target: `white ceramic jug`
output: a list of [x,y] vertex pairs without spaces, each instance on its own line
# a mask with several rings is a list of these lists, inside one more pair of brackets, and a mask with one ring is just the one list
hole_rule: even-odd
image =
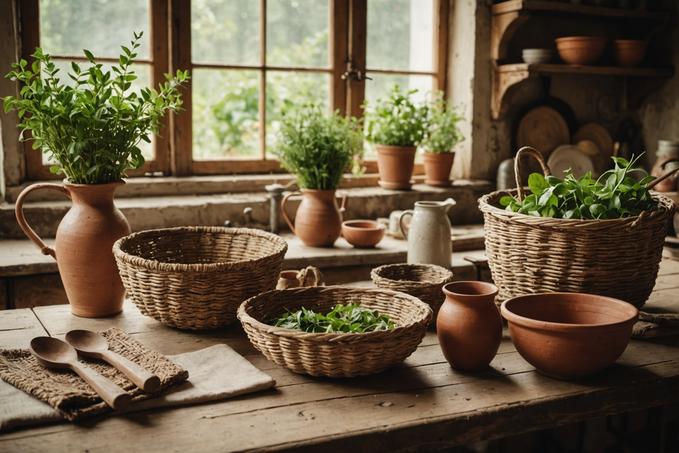
[[[451,225],[447,215],[448,209],[456,203],[450,198],[442,202],[434,201],[416,201],[414,210],[407,210],[402,213],[399,220],[400,229],[408,241],[407,262],[414,264],[435,264],[447,268],[451,268],[452,252]],[[404,226],[404,220],[411,215],[412,218],[408,227]]]

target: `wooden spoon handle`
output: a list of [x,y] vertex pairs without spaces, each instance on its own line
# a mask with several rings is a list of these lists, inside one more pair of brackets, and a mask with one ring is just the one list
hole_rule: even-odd
[[138,387],[148,393],[156,392],[160,387],[160,378],[156,375],[141,367],[125,357],[112,351],[108,350],[103,354],[103,358],[109,363],[123,373]]
[[94,389],[97,394],[111,407],[116,410],[121,410],[128,406],[132,397],[120,387],[108,379],[92,369],[77,362],[69,364],[73,370]]

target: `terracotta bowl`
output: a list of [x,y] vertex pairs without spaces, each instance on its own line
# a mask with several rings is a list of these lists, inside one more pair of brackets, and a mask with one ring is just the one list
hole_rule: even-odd
[[342,236],[352,245],[357,248],[373,248],[383,239],[385,232],[384,226],[372,220],[350,220],[342,223]]
[[646,54],[647,42],[640,40],[615,40],[614,43],[615,57],[618,65],[625,67],[631,67],[638,66],[643,60]]
[[638,310],[630,304],[614,298],[581,293],[541,293],[521,296],[506,300],[501,307],[502,316],[507,319],[512,340],[521,356],[543,374],[560,379],[575,379],[595,373],[611,365],[623,352],[629,343],[633,324],[637,321]]
[[606,39],[601,37],[585,36],[575,36],[571,37],[556,38],[556,43],[557,49],[562,60],[568,64],[575,65],[588,65],[597,62],[601,57],[605,49],[606,43]]

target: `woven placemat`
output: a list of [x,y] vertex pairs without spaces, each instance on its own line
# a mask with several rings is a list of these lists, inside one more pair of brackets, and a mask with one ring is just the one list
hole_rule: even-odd
[[[94,415],[107,412],[112,410],[85,381],[73,372],[66,370],[49,370],[38,363],[29,350],[19,349],[0,350],[0,378],[10,384],[50,405],[58,411],[68,420],[75,420]],[[110,349],[160,377],[161,385],[157,395],[172,386],[188,379],[188,372],[175,364],[161,354],[148,349],[119,329],[112,328],[100,333],[108,340]],[[154,396],[139,389],[122,373],[102,360],[80,358],[80,360],[121,387],[133,396],[133,401],[139,401]]]

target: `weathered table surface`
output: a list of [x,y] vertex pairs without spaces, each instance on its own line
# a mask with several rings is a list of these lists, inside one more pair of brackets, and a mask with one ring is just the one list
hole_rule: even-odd
[[[252,348],[240,328],[236,327],[208,333],[188,333],[170,329],[142,315],[128,303],[123,314],[113,319],[86,319],[73,317],[66,306],[53,306],[0,312],[0,347],[25,347],[32,336],[47,334],[59,337],[72,328],[104,329],[113,326],[123,329],[148,346],[169,355],[200,349],[216,343],[226,343],[276,379],[277,387],[273,390],[212,404],[111,416],[76,424],[61,424],[0,434],[0,452],[37,451],[218,451],[256,449],[283,449],[379,451],[438,447],[513,435],[525,431],[565,424],[599,416],[678,402],[679,395],[679,340],[633,341],[616,365],[595,377],[579,382],[557,381],[540,375],[518,355],[509,340],[505,337],[491,370],[478,374],[465,374],[453,371],[444,360],[434,333],[429,333],[413,355],[403,364],[376,376],[346,380],[319,379],[294,374],[269,362]],[[661,267],[661,274],[649,303],[651,307],[673,307],[679,299],[679,262],[666,260]]]

